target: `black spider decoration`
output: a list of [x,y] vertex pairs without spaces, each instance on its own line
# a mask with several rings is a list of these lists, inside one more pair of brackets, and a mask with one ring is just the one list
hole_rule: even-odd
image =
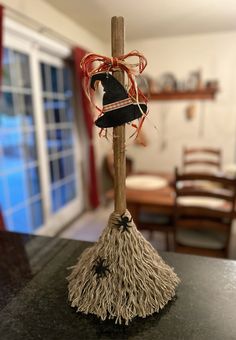
[[129,232],[129,231],[128,227],[129,228],[132,226],[127,224],[131,222],[132,222],[132,216],[129,220],[129,217],[125,216],[124,217],[125,213],[124,212],[121,216],[121,218],[122,219],[118,220],[118,224],[115,225],[118,227],[119,230],[122,226],[123,227],[122,232],[123,233],[125,231]]
[[95,265],[94,263],[93,270],[95,271],[95,275],[96,273],[98,279],[101,278],[106,277],[109,272],[110,274],[109,266],[104,264],[104,262],[107,260],[100,258],[102,257],[98,257],[96,260]]

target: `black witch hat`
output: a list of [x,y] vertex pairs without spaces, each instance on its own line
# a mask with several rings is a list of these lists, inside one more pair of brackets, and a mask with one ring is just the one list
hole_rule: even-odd
[[141,117],[143,113],[146,113],[147,109],[147,105],[144,103],[134,103],[121,83],[109,73],[103,72],[99,72],[92,76],[90,85],[93,90],[95,90],[95,85],[94,87],[96,81],[101,81],[102,85],[104,89],[103,102],[103,115],[98,118],[94,124],[101,128],[106,128],[119,126],[132,121]]

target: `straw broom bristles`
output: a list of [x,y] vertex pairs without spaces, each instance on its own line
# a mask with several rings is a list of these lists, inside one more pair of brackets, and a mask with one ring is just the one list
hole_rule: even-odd
[[112,213],[107,225],[99,239],[93,246],[85,250],[74,267],[72,272],[68,278],[69,284],[69,297],[72,307],[76,307],[78,312],[95,314],[103,320],[108,319],[115,319],[115,323],[120,323],[125,322],[126,326],[136,315],[144,318],[162,309],[175,294],[175,289],[180,280],[173,270],[162,259],[151,245],[142,235],[137,229],[131,218],[130,214],[127,210],[125,215],[129,221],[127,228],[124,228],[119,214]]

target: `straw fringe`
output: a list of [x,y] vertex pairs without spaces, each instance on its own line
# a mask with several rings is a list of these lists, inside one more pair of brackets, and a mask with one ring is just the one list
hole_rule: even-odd
[[[104,230],[97,243],[83,252],[68,278],[69,298],[72,307],[76,307],[78,312],[95,314],[103,320],[107,319],[115,319],[115,322],[120,324],[124,321],[126,325],[135,317],[138,316],[144,318],[162,309],[175,294],[175,289],[180,280],[173,270],[162,259],[151,245],[142,235],[137,229],[133,222],[128,223],[131,227],[126,231],[122,231],[122,227],[118,228],[117,224],[121,217],[117,213],[112,213],[109,219],[107,227]],[[98,277],[94,270],[94,266],[98,258],[102,258],[109,269],[106,273],[106,277]],[[130,220],[131,216],[130,213],[127,210],[125,214]]]

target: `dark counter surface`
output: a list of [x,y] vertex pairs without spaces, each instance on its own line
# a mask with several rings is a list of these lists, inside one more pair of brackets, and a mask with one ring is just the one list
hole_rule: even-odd
[[182,281],[178,289],[176,298],[165,307],[159,314],[155,314],[145,319],[136,318],[129,326],[116,326],[113,321],[102,322],[94,316],[87,316],[75,313],[75,310],[70,307],[67,301],[67,282],[65,278],[69,272],[67,268],[75,264],[79,255],[91,243],[79,241],[33,236],[4,232],[0,232],[0,340],[37,339],[52,340],[108,339],[153,339],[173,339],[190,340],[199,339],[218,340],[236,339],[236,261],[212,259],[204,257],[190,256],[171,253],[161,253],[164,260],[174,267]]

